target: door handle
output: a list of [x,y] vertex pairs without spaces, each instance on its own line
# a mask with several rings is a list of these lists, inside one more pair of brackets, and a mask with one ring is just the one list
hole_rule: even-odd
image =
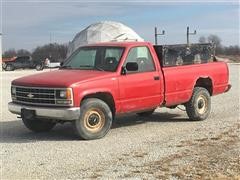
[[160,77],[158,76],[154,76],[154,80],[160,80]]

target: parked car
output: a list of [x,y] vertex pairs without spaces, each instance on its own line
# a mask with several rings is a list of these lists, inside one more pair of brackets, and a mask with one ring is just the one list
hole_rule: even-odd
[[17,57],[13,57],[11,58],[2,58],[2,69],[5,70],[7,63],[7,62],[12,61]]
[[231,87],[229,84],[229,73],[227,64],[223,62],[217,62],[211,54],[211,45],[190,45],[158,46],[154,46],[150,43],[146,42],[114,42],[109,43],[101,43],[79,48],[68,58],[59,70],[37,74],[13,80],[11,88],[12,102],[8,103],[9,112],[20,115],[26,127],[35,132],[42,132],[51,130],[56,123],[71,122],[75,125],[78,136],[87,140],[101,138],[105,136],[110,129],[113,121],[119,114],[136,113],[140,116],[147,116],[152,114],[157,107],[164,107],[173,108],[179,105],[185,105],[189,120],[196,121],[203,120],[209,117],[211,109],[211,97],[228,91]]
[[40,62],[33,61],[31,57],[29,56],[17,56],[19,57],[15,57],[7,59],[6,58],[3,62],[3,64],[2,66],[5,71],[14,71],[16,69],[29,69],[36,68],[36,70],[40,70],[43,69],[43,64],[44,63]]

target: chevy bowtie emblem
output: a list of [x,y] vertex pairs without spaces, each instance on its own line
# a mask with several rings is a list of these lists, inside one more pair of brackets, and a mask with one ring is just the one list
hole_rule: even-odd
[[27,95],[27,97],[32,98],[34,97],[34,95],[30,93]]

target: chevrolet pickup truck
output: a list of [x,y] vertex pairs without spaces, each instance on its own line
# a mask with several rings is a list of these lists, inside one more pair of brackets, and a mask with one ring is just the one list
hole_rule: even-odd
[[117,115],[129,113],[136,113],[140,116],[147,116],[152,114],[157,107],[163,107],[174,108],[178,105],[184,105],[189,119],[194,121],[203,120],[209,116],[211,108],[211,96],[226,92],[230,89],[229,80],[229,73],[227,64],[223,62],[217,62],[212,53],[210,44],[175,45],[163,46],[154,46],[148,42],[111,42],[89,45],[77,49],[58,70],[36,74],[20,78],[12,81],[11,90],[12,101],[8,105],[9,111],[15,114],[20,115],[25,126],[29,129],[35,132],[42,132],[51,130],[57,123],[72,122],[76,130],[78,137],[87,140],[95,139],[104,137],[110,129],[113,121]]

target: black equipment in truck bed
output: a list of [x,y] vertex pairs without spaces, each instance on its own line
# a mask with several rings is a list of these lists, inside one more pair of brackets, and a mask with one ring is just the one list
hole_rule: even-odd
[[202,44],[191,44],[188,46],[187,44],[167,45],[155,45],[154,48],[160,61],[161,66],[165,67],[174,66],[184,65],[195,64],[205,63],[209,62],[214,61],[214,45],[210,43],[206,43]]

